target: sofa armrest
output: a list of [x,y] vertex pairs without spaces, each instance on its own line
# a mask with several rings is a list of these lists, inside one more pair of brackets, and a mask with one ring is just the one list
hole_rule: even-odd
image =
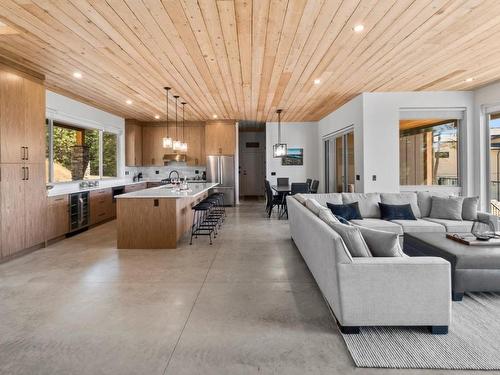
[[499,217],[490,213],[484,212],[478,212],[478,220],[485,223],[491,223],[493,224],[496,231],[500,231]]
[[451,313],[451,282],[450,263],[439,257],[394,257],[392,258],[354,258],[353,262],[348,264],[338,264],[340,291],[340,299],[344,321],[340,324],[347,326],[393,325],[449,325]]

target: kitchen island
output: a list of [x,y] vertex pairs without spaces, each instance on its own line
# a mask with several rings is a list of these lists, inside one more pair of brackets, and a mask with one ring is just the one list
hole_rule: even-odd
[[208,191],[218,185],[217,183],[188,183],[188,190],[176,190],[173,185],[168,185],[136,191],[116,196],[117,208],[117,249],[173,249],[177,247],[177,243],[182,236],[191,230],[193,216],[192,207],[208,196]]

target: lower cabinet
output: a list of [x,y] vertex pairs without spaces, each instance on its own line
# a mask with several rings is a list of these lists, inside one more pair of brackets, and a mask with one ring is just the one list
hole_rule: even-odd
[[141,182],[143,183],[140,183],[128,185],[125,186],[125,193],[127,193],[142,190],[147,188],[147,183],[145,182]]
[[46,237],[48,241],[49,240],[62,236],[69,232],[69,206],[68,195],[61,195],[48,198],[47,219]]
[[112,188],[106,188],[102,189],[90,191],[90,223],[91,225],[116,217],[116,207],[112,197]]
[[47,209],[47,201],[45,185],[45,165],[41,163],[26,163],[22,164],[0,164],[0,251],[1,257],[9,257],[22,250],[43,244],[45,240],[45,228]]

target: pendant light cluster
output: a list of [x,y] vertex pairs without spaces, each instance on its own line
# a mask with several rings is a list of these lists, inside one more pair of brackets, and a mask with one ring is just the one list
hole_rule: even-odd
[[273,157],[277,158],[281,158],[287,155],[287,144],[285,143],[281,143],[281,117],[282,109],[278,109],[276,112],[278,115],[278,141],[277,143],[273,145]]
[[188,148],[188,144],[184,142],[184,116],[185,112],[184,108],[187,103],[183,102],[181,104],[183,105],[182,114],[182,142],[178,135],[178,115],[177,111],[179,95],[174,95],[175,103],[175,139],[172,138],[169,133],[169,91],[172,89],[169,87],[163,87],[166,91],[166,102],[167,124],[167,135],[162,140],[163,148],[170,148],[177,152],[186,152]]

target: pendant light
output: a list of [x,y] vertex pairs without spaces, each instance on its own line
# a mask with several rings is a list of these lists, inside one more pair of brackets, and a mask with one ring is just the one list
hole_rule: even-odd
[[177,114],[178,100],[179,96],[178,95],[174,95],[175,101],[175,124],[176,134],[176,138],[173,142],[173,150],[176,151],[180,151],[181,143],[178,138],[178,119]]
[[170,87],[164,87],[164,88],[166,91],[166,111],[167,131],[167,137],[164,137],[162,140],[163,148],[172,148],[173,144],[172,138],[170,137],[169,136],[169,130],[168,126],[169,116],[169,106],[168,99]]
[[278,115],[278,141],[277,143],[273,145],[273,157],[276,158],[281,158],[287,155],[287,144],[285,143],[281,143],[281,117],[282,109],[278,109],[276,112]]
[[187,152],[188,146],[186,142],[185,141],[184,135],[185,119],[185,105],[187,104],[186,102],[182,102],[182,141],[180,149],[183,152]]

